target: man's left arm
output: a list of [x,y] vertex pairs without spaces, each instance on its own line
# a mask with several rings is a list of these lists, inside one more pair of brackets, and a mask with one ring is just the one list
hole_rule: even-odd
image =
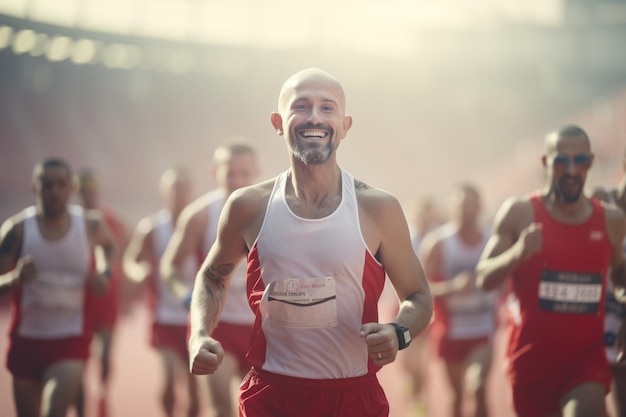
[[[400,302],[400,308],[394,322],[399,325],[408,329],[412,339],[422,332],[431,322],[433,311],[433,297],[422,265],[412,247],[408,225],[403,211],[398,201],[393,197],[386,194],[375,196],[373,205],[368,205],[367,212],[372,224],[376,225],[375,230],[379,232],[380,242],[376,255],[383,266],[395,290]],[[391,325],[383,325],[371,323],[364,325],[361,331],[365,338],[372,360],[378,365],[384,365],[394,361],[399,349],[399,339],[395,328]]]

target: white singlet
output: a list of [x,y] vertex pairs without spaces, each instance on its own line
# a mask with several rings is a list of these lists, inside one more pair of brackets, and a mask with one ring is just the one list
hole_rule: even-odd
[[86,230],[85,218],[83,208],[71,204],[68,208],[70,215],[70,226],[66,234],[61,238],[53,241],[45,239],[41,234],[37,219],[37,211],[35,207],[24,208],[24,234],[21,255],[32,255],[37,272],[36,279],[22,285],[17,328],[18,336],[45,339],[55,339],[82,335],[84,330],[85,316],[84,302],[86,280],[91,261],[91,253]]

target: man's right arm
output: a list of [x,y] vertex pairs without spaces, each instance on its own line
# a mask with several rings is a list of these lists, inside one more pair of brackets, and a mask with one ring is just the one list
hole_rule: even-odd
[[541,225],[532,223],[532,208],[527,201],[508,199],[498,211],[494,222],[493,231],[476,267],[476,281],[478,286],[484,290],[493,290],[499,287],[512,274],[519,264],[541,249],[542,240]]
[[10,218],[4,222],[0,230],[0,296],[4,295],[10,292],[14,287],[20,283],[34,278],[35,274],[35,268],[31,257],[27,256],[18,259],[22,244],[23,236],[23,223],[19,222],[14,218]]
[[213,374],[223,359],[224,353],[219,342],[210,337],[222,311],[228,290],[228,284],[234,270],[247,253],[247,246],[243,238],[244,228],[248,221],[248,214],[255,211],[250,206],[243,201],[237,201],[235,192],[226,202],[220,218],[217,237],[208,254],[197,273],[193,290],[190,309],[190,336],[189,340],[190,366],[190,372],[197,375]]

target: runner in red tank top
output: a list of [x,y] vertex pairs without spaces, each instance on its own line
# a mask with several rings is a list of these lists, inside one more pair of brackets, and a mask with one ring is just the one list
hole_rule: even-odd
[[510,277],[510,313],[508,357],[508,373],[512,385],[513,405],[519,417],[586,416],[606,416],[605,395],[610,387],[610,374],[604,349],[604,295],[607,284],[608,267],[611,267],[610,279],[616,288],[624,288],[626,271],[621,245],[626,231],[626,218],[620,209],[586,197],[583,192],[586,177],[593,160],[588,136],[581,128],[569,124],[547,135],[545,155],[541,159],[547,172],[547,184],[544,189],[529,196],[513,198],[504,203],[496,217],[493,234],[477,266],[478,283],[486,290],[494,289]]

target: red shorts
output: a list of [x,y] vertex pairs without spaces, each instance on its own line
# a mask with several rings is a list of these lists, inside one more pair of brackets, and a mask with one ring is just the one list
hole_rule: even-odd
[[245,377],[240,388],[239,405],[239,417],[307,417],[330,416],[353,417],[387,417],[389,413],[389,404],[384,392],[375,374],[355,378],[314,380],[283,376],[263,371],[259,371],[253,368]]
[[46,370],[52,365],[61,361],[68,360],[73,360],[86,361],[88,357],[90,348],[91,338],[86,336],[73,337],[58,339],[40,339],[24,338],[17,336],[11,336],[9,346],[6,365],[8,369],[14,377],[39,381],[41,380]]
[[152,346],[157,349],[161,349],[168,348],[179,354],[183,360],[188,363],[189,357],[187,341],[187,336],[188,328],[184,325],[169,325],[157,323],[152,324],[151,345]]
[[[581,357],[576,361],[572,361],[566,372],[561,372],[544,376],[542,380],[523,383],[514,379],[512,385],[513,407],[519,417],[541,417],[556,413],[560,410],[560,401],[563,396],[576,386],[588,382],[597,382],[603,385],[608,394],[610,388],[612,375],[606,361],[604,349],[598,349],[595,353]],[[525,372],[538,373],[540,369],[526,369]]]
[[222,322],[219,322],[210,336],[220,342],[225,352],[234,356],[239,363],[240,369],[244,374],[250,367],[247,362],[246,357],[250,344],[250,337],[252,330],[252,325],[241,325]]
[[437,345],[436,351],[438,356],[448,362],[464,362],[475,349],[488,343],[490,339],[489,337],[480,337],[482,338],[470,339],[451,340],[445,338],[435,341]]

